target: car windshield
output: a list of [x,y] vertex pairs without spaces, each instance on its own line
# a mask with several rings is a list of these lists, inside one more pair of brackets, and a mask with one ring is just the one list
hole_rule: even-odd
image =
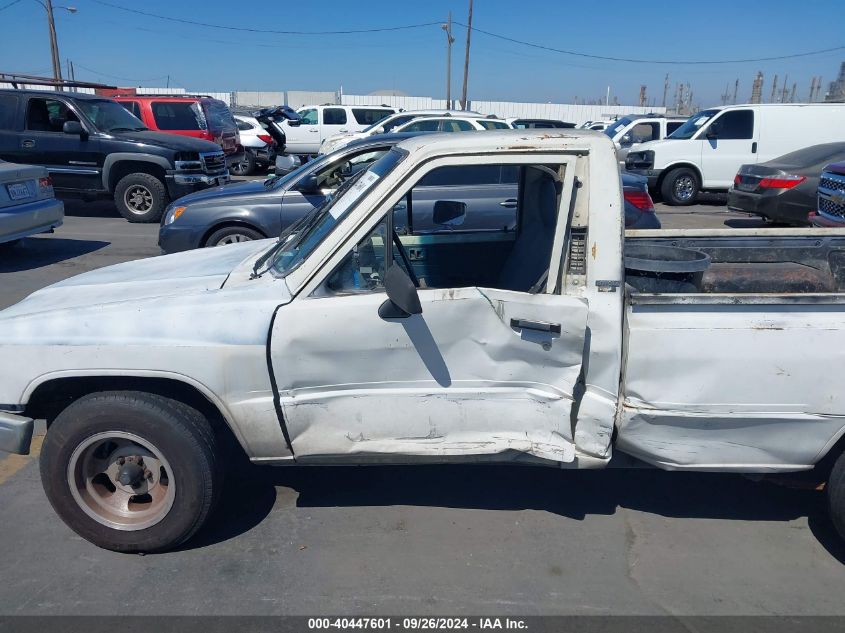
[[324,204],[309,215],[307,221],[297,227],[299,231],[281,236],[279,243],[270,256],[272,262],[271,266],[278,275],[285,276],[295,269],[325,238],[375,185],[382,178],[388,174],[408,155],[406,151],[394,148],[369,167],[346,181]]
[[117,102],[105,99],[79,99],[76,103],[86,117],[101,131],[107,133],[126,131],[140,131],[149,129],[142,122]]
[[384,132],[388,132],[401,125],[419,116],[426,116],[424,115],[408,115],[406,114],[401,116],[388,116],[374,123],[363,130],[363,132],[371,132],[380,127],[384,127]]
[[612,139],[618,132],[631,123],[632,119],[627,117],[623,117],[605,129],[604,133]]
[[697,133],[705,123],[718,113],[720,110],[712,109],[699,112],[693,115],[680,127],[666,138],[673,139],[689,139]]

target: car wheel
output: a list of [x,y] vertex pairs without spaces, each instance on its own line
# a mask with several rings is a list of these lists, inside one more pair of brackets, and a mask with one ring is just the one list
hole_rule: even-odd
[[76,401],[59,414],[50,426],[42,448],[40,467],[43,487],[52,506],[67,525],[83,538],[105,549],[123,552],[154,552],[172,548],[187,540],[202,526],[212,509],[220,488],[215,437],[207,420],[196,410],[180,402],[156,395],[129,391],[93,393]]
[[117,208],[121,215],[130,222],[137,223],[150,223],[159,221],[168,201],[168,195],[165,185],[159,179],[152,175],[144,173],[133,173],[122,178],[116,186],[114,197]]
[[237,176],[249,176],[254,172],[257,166],[255,156],[249,151],[244,151],[244,157],[239,161],[231,166],[230,171]]
[[845,452],[843,452],[835,462],[826,486],[830,514],[834,525],[841,538],[845,539]]
[[266,237],[256,230],[247,227],[235,226],[228,226],[220,229],[211,234],[205,244],[206,247],[220,246],[237,243],[263,239]]
[[683,206],[692,204],[696,199],[700,188],[700,184],[698,176],[696,172],[689,168],[678,168],[669,172],[664,179],[661,186],[661,194],[664,202],[676,206]]

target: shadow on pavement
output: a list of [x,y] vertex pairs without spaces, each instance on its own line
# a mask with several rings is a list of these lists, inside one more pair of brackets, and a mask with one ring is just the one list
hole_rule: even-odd
[[725,225],[732,228],[779,228],[789,226],[785,224],[770,223],[758,217],[751,217],[747,218],[732,218],[724,221]]
[[845,564],[845,547],[828,517],[825,493],[786,488],[732,474],[669,472],[648,469],[589,471],[571,471],[531,466],[446,465],[406,466],[299,466],[273,467],[244,465],[231,474],[221,503],[208,525],[185,546],[190,549],[230,539],[258,525],[271,511],[276,501],[276,488],[290,488],[298,493],[297,507],[391,506],[400,505],[511,511],[532,509],[580,521],[589,515],[612,515],[621,507],[671,518],[698,518],[751,521],[788,521],[807,516],[812,534],[830,554]]
[[63,199],[66,216],[77,217],[116,218],[121,217],[112,200],[103,200],[87,201],[77,198]]
[[111,244],[105,241],[54,238],[28,238],[13,246],[0,250],[0,273],[20,272],[39,268],[61,262],[96,251]]

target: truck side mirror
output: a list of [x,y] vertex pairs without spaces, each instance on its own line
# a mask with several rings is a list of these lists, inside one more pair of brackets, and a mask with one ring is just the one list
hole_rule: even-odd
[[411,315],[423,313],[417,290],[412,281],[401,266],[395,263],[390,266],[385,276],[384,284],[388,299],[379,306],[378,314],[381,319],[389,319],[406,318]]
[[287,119],[286,122],[290,127],[296,127],[300,126],[302,122],[301,119]]
[[457,201],[445,201],[441,200],[435,202],[433,209],[433,222],[438,225],[445,226],[459,226],[465,221],[467,206],[465,203]]
[[65,121],[62,127],[63,133],[71,135],[76,135],[82,137],[87,136],[86,132],[79,121],[72,121]]
[[629,145],[633,143],[633,139],[630,133],[626,133],[621,137],[620,141],[620,145]]
[[706,134],[706,138],[711,139],[717,139],[718,137],[718,129],[715,125],[711,125],[707,130],[705,136]]

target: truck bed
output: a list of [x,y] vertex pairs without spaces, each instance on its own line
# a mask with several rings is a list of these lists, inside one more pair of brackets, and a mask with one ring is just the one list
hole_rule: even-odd
[[705,470],[793,471],[811,468],[845,433],[845,396],[840,385],[845,359],[845,230],[768,229],[753,231],[639,231],[626,234],[626,244],[647,240],[651,243],[697,249],[710,254],[712,262],[695,291],[646,293],[626,289],[623,406],[616,448],[663,468]]
[[[694,249],[707,253],[711,258],[711,264],[698,287],[698,293],[715,294],[803,294],[842,293],[845,289],[845,230],[839,229],[758,229],[747,231],[734,230],[626,231],[626,243],[649,243]],[[669,291],[673,294],[694,294],[685,292]]]

